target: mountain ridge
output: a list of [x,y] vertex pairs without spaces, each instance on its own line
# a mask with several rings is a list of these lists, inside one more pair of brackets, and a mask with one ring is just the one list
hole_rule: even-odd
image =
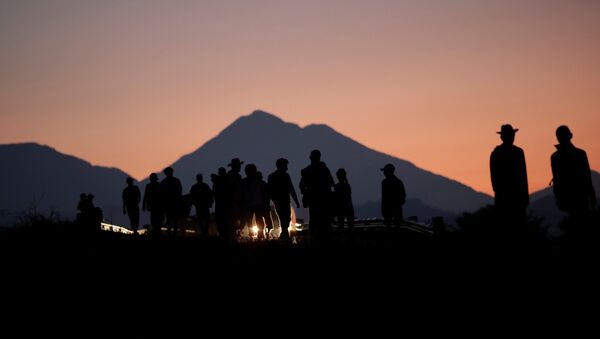
[[[421,181],[410,194],[432,207],[445,209],[455,213],[463,211],[459,200],[466,197],[469,206],[466,210],[480,207],[491,202],[491,197],[455,180],[418,167],[409,161],[375,150],[356,141],[325,124],[310,124],[300,128],[298,124],[287,122],[272,114],[259,110],[237,119],[217,135],[192,152],[184,155],[170,165],[175,169],[175,175],[181,179],[185,186],[191,185],[196,172],[203,173],[205,178],[209,178],[208,174],[216,172],[219,166],[225,167],[231,158],[238,157],[247,164],[251,162],[256,164],[266,177],[274,168],[274,161],[281,156],[290,159],[290,174],[296,184],[299,177],[299,170],[308,164],[308,155],[312,149],[320,149],[323,154],[323,161],[329,165],[333,174],[338,167],[357,167],[352,163],[369,162],[368,170],[363,166],[357,171],[347,171],[355,194],[355,204],[366,203],[377,199],[380,182],[382,178],[379,170],[385,163],[392,162],[397,168],[397,172],[402,180],[402,172],[408,172],[407,185],[416,177]],[[444,200],[450,204],[450,209],[443,206],[442,199],[432,197],[433,192],[427,196],[417,192],[421,188],[428,190],[440,188],[441,182],[448,183],[461,199],[456,196]],[[372,188],[368,189],[360,181],[369,177]],[[352,153],[352,156],[339,156],[340,152]],[[434,183],[427,184],[425,178],[431,179]],[[433,204],[426,200],[440,200]],[[352,152],[344,151],[351,148]]]
[[[397,174],[405,183],[409,199],[416,201],[410,206],[419,206],[418,211],[407,210],[406,215],[418,215],[421,219],[432,215],[419,215],[419,211],[451,215],[474,210],[492,202],[491,197],[455,180],[419,167],[411,162],[370,148],[324,124],[314,123],[301,127],[262,110],[256,110],[249,115],[240,116],[215,136],[191,152],[183,155],[172,163],[176,176],[181,179],[186,194],[189,190],[197,173],[203,173],[206,182],[210,183],[210,173],[215,173],[220,166],[225,167],[232,158],[238,157],[247,164],[255,163],[265,178],[275,169],[275,160],[281,156],[290,159],[289,172],[297,192],[301,168],[308,166],[310,150],[320,149],[332,173],[342,167],[346,168],[353,191],[353,199],[359,217],[376,217],[373,202],[380,199],[380,185],[383,178],[380,168],[387,163],[395,164]],[[2,177],[13,177],[17,185],[28,185],[28,177],[36,177],[38,186],[30,187],[25,191],[29,198],[36,189],[43,191],[61,191],[46,196],[69,216],[73,216],[80,192],[93,193],[96,197],[96,204],[106,210],[113,220],[124,221],[120,207],[120,194],[125,185],[124,181],[128,174],[115,167],[96,166],[85,160],[63,153],[49,146],[31,142],[27,143],[0,145],[0,152],[3,162],[15,167],[10,174]],[[7,203],[11,196],[20,196],[14,186],[11,192],[4,192],[0,200],[2,208],[20,207],[22,211],[28,203],[24,197],[14,200],[12,205]],[[14,160],[6,157],[6,149],[28,149],[44,150],[40,154],[51,154],[58,160],[46,159],[26,151],[13,153]],[[143,191],[145,180],[141,180],[139,187]],[[360,215],[361,211],[368,211],[369,215]],[[15,164],[15,159],[22,159],[21,163]],[[69,187],[66,193],[62,187]]]
[[0,161],[3,165],[0,184],[3,188],[0,195],[0,208],[8,212],[0,220],[0,224],[14,223],[17,218],[28,212],[46,212],[53,211],[64,217],[72,219],[76,213],[76,208],[80,193],[92,193],[95,197],[95,204],[104,209],[105,217],[123,222],[119,199],[121,192],[125,185],[125,180],[128,174],[117,168],[92,165],[91,163],[75,156],[63,153],[50,146],[32,142],[0,145]]

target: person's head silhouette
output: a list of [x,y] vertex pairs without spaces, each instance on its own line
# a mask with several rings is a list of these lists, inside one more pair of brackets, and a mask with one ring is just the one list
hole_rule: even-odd
[[150,181],[151,182],[153,183],[158,182],[158,175],[155,173],[151,173],[149,177]]
[[315,149],[316,150],[311,151],[310,156],[311,163],[319,163],[321,158],[321,153],[319,150]]
[[249,164],[245,166],[245,173],[247,177],[252,178],[256,177],[257,169],[257,167],[253,164]]
[[196,179],[198,183],[202,183],[203,181],[203,175],[201,174],[197,174],[196,177]]
[[562,144],[569,143],[571,140],[573,136],[568,126],[564,125],[560,125],[556,130],[556,136],[559,143]]
[[134,182],[133,178],[129,177],[127,177],[126,182],[128,186],[132,186]]
[[347,180],[347,174],[344,168],[341,168],[336,171],[336,175],[339,181],[342,182]]
[[288,160],[284,158],[279,158],[278,160],[277,158],[276,165],[277,169],[283,171],[287,171],[288,167]]
[[234,172],[238,172],[241,170],[241,166],[244,162],[242,161],[238,158],[233,158],[229,164],[228,163],[229,168],[230,166]]
[[394,165],[388,163],[382,168],[381,169],[386,177],[390,177],[390,176],[394,175],[395,169]]
[[221,176],[225,176],[227,173],[225,168],[223,167],[219,167],[218,171],[218,175]]
[[164,169],[163,172],[167,177],[172,177],[174,171],[172,167],[168,167]]
[[514,142],[516,132],[520,129],[513,129],[512,125],[508,124],[505,124],[501,126],[501,130],[497,132],[500,136],[504,144],[512,145]]

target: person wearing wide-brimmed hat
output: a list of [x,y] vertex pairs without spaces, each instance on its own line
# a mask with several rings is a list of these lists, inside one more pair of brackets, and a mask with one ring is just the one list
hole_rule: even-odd
[[490,169],[492,185],[495,195],[495,205],[504,224],[510,224],[515,225],[524,222],[526,217],[526,210],[529,204],[529,200],[528,183],[525,158],[523,150],[519,147],[514,145],[515,135],[518,130],[513,128],[511,124],[504,124],[498,132],[503,143],[495,148],[490,157]]

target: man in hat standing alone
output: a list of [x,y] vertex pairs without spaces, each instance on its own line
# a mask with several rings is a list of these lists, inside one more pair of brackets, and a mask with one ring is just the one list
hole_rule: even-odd
[[516,225],[523,224],[526,219],[526,210],[529,204],[528,181],[527,177],[525,157],[522,149],[514,145],[515,135],[518,129],[514,129],[510,124],[501,125],[501,129],[498,133],[503,143],[497,146],[491,154],[490,161],[490,168],[492,185],[495,195],[495,204],[503,225]]

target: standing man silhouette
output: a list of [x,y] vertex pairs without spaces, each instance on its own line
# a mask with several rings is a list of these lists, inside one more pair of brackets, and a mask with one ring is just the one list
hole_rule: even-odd
[[276,212],[280,219],[281,231],[280,239],[285,241],[289,240],[289,234],[288,229],[291,219],[290,195],[299,209],[300,205],[290,177],[288,173],[288,160],[284,158],[279,158],[276,162],[276,166],[277,170],[272,173],[268,176],[268,193],[275,206]]
[[176,236],[178,229],[178,224],[182,199],[182,186],[180,180],[173,175],[174,171],[172,167],[166,167],[163,171],[166,177],[160,182],[160,189],[166,221],[167,231],[168,235]]
[[590,222],[591,213],[595,209],[597,204],[595,191],[591,179],[591,172],[586,152],[574,146],[571,141],[573,135],[567,126],[563,125],[557,128],[556,135],[559,144],[555,146],[558,149],[551,155],[551,163],[553,178],[553,189],[557,205],[560,210],[566,212],[571,226],[571,230],[576,232]]
[[351,186],[348,181],[346,170],[343,168],[337,169],[336,176],[339,182],[334,185],[335,206],[338,228],[343,229],[346,220],[349,229],[354,229],[354,210],[352,200]]
[[394,174],[395,168],[393,165],[388,163],[381,169],[385,177],[382,181],[382,189],[381,210],[385,226],[389,229],[392,225],[399,227],[403,220],[403,206],[406,200],[406,191],[403,182]]
[[318,150],[313,150],[310,155],[310,165],[301,170],[300,191],[303,196],[302,200],[305,208],[309,207],[309,232],[311,239],[319,243],[327,242],[331,238],[332,228],[331,223],[333,206],[332,201],[332,188],[334,185],[334,181],[330,171],[324,162],[321,161],[321,152]]
[[161,228],[164,216],[163,213],[162,199],[160,189],[160,184],[158,180],[158,175],[155,173],[151,173],[149,177],[150,182],[146,185],[142,205],[142,210],[150,212],[150,221],[151,233],[153,237],[158,237],[161,233]]
[[528,182],[527,175],[525,157],[522,149],[514,145],[515,135],[518,129],[514,129],[510,124],[501,125],[501,129],[498,133],[503,143],[495,148],[491,154],[490,159],[490,170],[493,189],[495,193],[495,205],[504,226],[509,225],[516,225],[523,224],[526,220],[526,210],[529,204]]
[[228,234],[231,241],[235,240],[237,236],[237,231],[243,229],[243,206],[242,187],[241,166],[244,162],[237,158],[233,158],[228,165],[231,169],[227,173],[225,179],[225,189],[226,211],[228,226]]
[[209,234],[210,208],[213,206],[213,193],[211,189],[203,180],[203,174],[197,174],[196,177],[197,182],[191,187],[190,192],[191,201],[195,208],[198,224],[198,231],[201,236],[207,237]]
[[141,194],[138,186],[134,185],[134,180],[130,177],[126,178],[127,187],[122,191],[123,209],[123,213],[128,215],[131,229],[133,230],[134,234],[136,234],[139,226],[139,218],[140,214],[139,209],[139,204],[141,200]]
[[227,186],[226,188],[227,173],[225,167],[220,167],[218,170],[218,174],[211,174],[211,180],[213,184],[212,189],[214,197],[214,205],[215,219],[219,238],[224,242],[229,241],[229,231],[227,215]]

